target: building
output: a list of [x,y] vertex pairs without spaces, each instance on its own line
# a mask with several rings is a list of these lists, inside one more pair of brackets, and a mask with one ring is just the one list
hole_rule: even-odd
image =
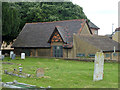
[[116,28],[116,29],[112,36],[112,39],[120,43],[120,27],[118,28]]
[[90,21],[89,24],[90,27],[93,34],[94,35],[98,35],[98,31],[100,28],[95,25],[95,24]]
[[[92,48],[91,47],[96,47],[93,45],[93,46],[89,43],[85,40],[83,41],[87,43],[88,44],[84,45],[86,43],[80,43],[82,42],[80,38],[76,38],[76,36],[77,34],[77,37],[86,36],[91,36],[91,38],[94,37],[94,36],[89,25],[87,20],[83,19],[76,19],[74,20],[68,20],[60,21],[35,23],[26,23],[21,32],[17,38],[13,45],[15,52],[18,55],[20,55],[20,53],[25,52],[27,56],[34,56],[39,57],[37,56],[44,57],[54,57],[71,58],[78,58],[80,53],[81,53],[85,54],[83,56],[87,57],[89,55],[90,57],[98,51],[100,51],[103,49],[98,49]],[[109,44],[109,46],[104,47],[107,48],[110,46],[111,46],[111,50],[113,50],[113,46],[118,47],[117,46],[117,42],[114,41],[114,43],[112,47],[111,45],[113,42],[113,40],[110,41],[112,42],[108,42]],[[83,53],[81,48],[85,48],[83,50],[87,51]],[[105,46],[105,44],[107,41],[107,40],[103,42]],[[89,48],[90,50],[92,52],[88,52]],[[86,46],[89,45],[90,45],[92,46],[90,47]],[[102,43],[102,39],[100,42]],[[109,51],[111,52],[112,51],[108,50]],[[96,34],[95,36],[97,36]],[[83,46],[85,47],[82,47]]]
[[106,36],[89,35],[77,35],[77,34],[73,36],[74,38],[74,45],[75,49],[74,49],[76,53],[74,54],[77,55],[78,58],[83,56],[90,57],[95,57],[96,52],[103,52],[104,54],[105,59],[116,60],[118,60],[120,57],[120,50],[119,46],[120,44],[119,44],[115,41]]

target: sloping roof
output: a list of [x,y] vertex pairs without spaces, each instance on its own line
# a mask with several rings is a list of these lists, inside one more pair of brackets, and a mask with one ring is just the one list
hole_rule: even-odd
[[56,26],[51,36],[48,41],[50,43],[53,36],[56,31],[58,31],[58,32],[60,35],[64,43],[67,43],[67,40],[65,36],[66,36],[66,32],[64,27],[58,26]]
[[[30,23],[26,23],[24,27],[19,35],[13,45],[13,47],[50,47],[50,43],[48,43],[48,41],[50,37],[55,29],[55,26],[59,32],[64,40],[67,42],[67,46],[72,46],[73,37],[73,33],[78,33],[78,32],[80,29],[82,24],[88,21],[84,20],[85,19],[74,19],[76,20],[72,20],[58,21],[50,22]],[[60,26],[61,27],[56,27],[56,26]],[[64,31],[65,30],[67,31]],[[65,32],[67,33],[64,33]]]
[[115,32],[117,31],[120,31],[120,27],[118,28],[117,29],[116,27]]
[[90,28],[93,28],[99,30],[97,29],[101,29],[95,25],[95,24],[90,21],[89,23],[88,23]]
[[84,41],[88,42],[89,44],[93,45],[99,49],[103,51],[113,51],[114,49],[114,45],[116,49],[116,50],[120,50],[118,47],[119,45],[119,43],[105,36],[89,35],[79,35],[79,38]]

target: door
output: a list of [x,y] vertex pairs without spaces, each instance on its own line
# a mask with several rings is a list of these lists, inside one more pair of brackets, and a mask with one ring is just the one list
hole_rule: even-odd
[[61,46],[53,46],[53,57],[63,57],[63,47]]

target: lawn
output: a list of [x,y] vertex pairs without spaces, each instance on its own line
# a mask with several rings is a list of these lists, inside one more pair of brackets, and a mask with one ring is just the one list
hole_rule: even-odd
[[[24,60],[18,59],[20,60],[10,60],[7,56],[3,62],[7,62],[14,63],[13,65],[5,64],[1,65],[3,66],[3,70],[13,71],[14,67],[15,68],[18,70],[19,67],[24,67],[23,68],[23,72],[26,73],[30,74],[33,76],[29,78],[21,78],[14,76],[7,75],[3,73],[2,76],[2,81],[4,82],[8,82],[16,80],[19,82],[24,83],[35,85],[39,86],[37,87],[43,86],[41,87],[46,87],[50,86],[53,88],[118,88],[118,64],[116,63],[105,63],[104,66],[104,79],[100,81],[96,82],[93,81],[94,63],[92,62],[73,61],[72,61],[57,59],[51,58],[53,59],[41,58],[29,58],[29,57]],[[37,68],[44,68],[45,74],[45,78],[37,78],[36,76],[36,72]],[[9,60],[11,61],[8,61]],[[20,65],[21,63],[21,66]]]

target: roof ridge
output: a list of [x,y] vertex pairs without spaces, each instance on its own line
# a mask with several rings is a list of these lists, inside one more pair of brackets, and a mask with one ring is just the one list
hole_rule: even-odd
[[40,24],[47,23],[51,23],[58,22],[71,21],[85,21],[87,19],[74,19],[70,20],[65,20],[57,21],[45,22],[38,22],[26,23],[27,24],[37,24],[42,23]]

